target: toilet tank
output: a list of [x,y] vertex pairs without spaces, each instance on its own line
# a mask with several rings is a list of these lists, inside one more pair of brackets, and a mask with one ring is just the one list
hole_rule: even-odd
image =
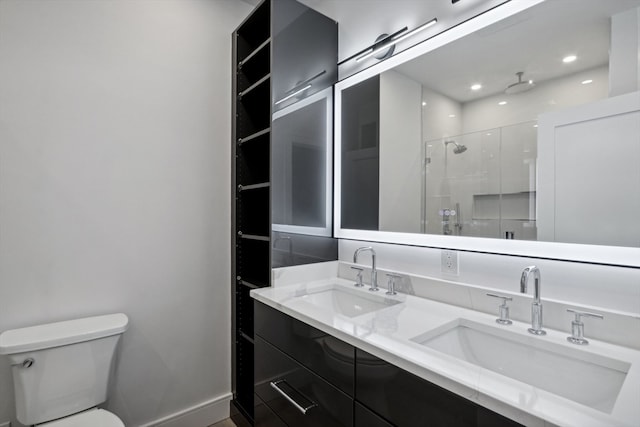
[[127,329],[128,319],[126,315],[119,313],[54,323],[6,331],[0,334],[0,355],[7,356],[12,366],[17,419],[23,424],[30,425],[41,423],[73,414],[98,405],[106,401],[109,384],[114,369],[115,351],[121,335]]

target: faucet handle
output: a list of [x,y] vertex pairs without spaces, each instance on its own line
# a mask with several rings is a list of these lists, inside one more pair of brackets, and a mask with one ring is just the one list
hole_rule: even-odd
[[397,293],[395,289],[395,280],[400,278],[401,280],[402,276],[397,274],[391,273],[387,273],[385,274],[389,277],[387,286],[388,290],[386,293],[388,295],[396,295]]
[[502,299],[502,303],[499,307],[499,318],[495,322],[504,325],[511,325],[512,321],[509,318],[509,308],[507,305],[507,301],[511,301],[514,299],[511,297],[503,296],[490,293],[485,294],[491,297],[498,298]]
[[567,341],[579,345],[586,345],[590,342],[584,338],[584,324],[581,318],[584,317],[591,317],[595,318],[604,319],[604,316],[599,314],[571,309],[567,309],[567,313],[568,312],[575,314],[575,319],[571,323],[572,336],[567,337]]
[[363,275],[362,277],[363,272],[363,268],[359,267],[351,266],[350,268],[353,270],[357,271],[356,278],[356,283],[353,285],[357,287],[362,287],[364,286],[363,281]]

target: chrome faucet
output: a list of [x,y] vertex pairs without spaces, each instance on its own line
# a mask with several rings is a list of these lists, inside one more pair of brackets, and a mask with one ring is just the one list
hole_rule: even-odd
[[532,327],[528,329],[529,332],[536,335],[546,335],[546,331],[542,329],[543,312],[540,297],[541,278],[539,269],[535,266],[529,266],[524,269],[521,276],[520,285],[520,293],[527,293],[527,286],[529,275],[532,273],[534,277],[534,300],[531,307],[531,321]]
[[376,262],[376,253],[372,247],[360,247],[354,252],[353,261],[355,263],[357,263],[357,259],[360,252],[367,251],[371,251],[372,260],[371,283],[370,291],[378,291],[377,277]]

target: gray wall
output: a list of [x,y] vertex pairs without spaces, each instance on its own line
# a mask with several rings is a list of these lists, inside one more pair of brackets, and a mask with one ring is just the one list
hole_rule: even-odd
[[[124,337],[119,370],[110,406],[128,426],[141,425],[200,404],[214,404],[228,398],[230,390],[230,206],[230,177],[231,33],[252,7],[238,0],[99,1],[0,0],[0,330],[97,314],[123,312],[130,316],[130,328]],[[12,419],[14,413],[10,371],[6,360],[0,359],[0,423]]]

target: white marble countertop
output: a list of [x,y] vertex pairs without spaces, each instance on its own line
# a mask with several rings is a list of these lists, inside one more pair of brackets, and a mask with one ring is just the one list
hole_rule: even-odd
[[[593,340],[583,347],[566,342],[567,333],[548,329],[545,336],[533,336],[526,331],[529,325],[515,320],[511,326],[502,326],[495,323],[495,316],[410,295],[386,296],[382,290],[375,295],[399,301],[399,303],[379,310],[351,317],[336,312],[328,306],[308,303],[302,296],[334,288],[341,289],[366,298],[372,294],[367,287],[355,288],[352,282],[338,277],[332,279],[254,290],[250,294],[257,300],[406,370],[470,400],[528,426],[566,426],[585,427],[640,426],[640,351]],[[581,352],[590,357],[614,359],[630,367],[617,399],[610,412],[601,411],[505,376],[421,345],[411,339],[450,324],[460,318],[493,328],[504,328],[522,339],[535,344],[552,345],[571,354]]]

